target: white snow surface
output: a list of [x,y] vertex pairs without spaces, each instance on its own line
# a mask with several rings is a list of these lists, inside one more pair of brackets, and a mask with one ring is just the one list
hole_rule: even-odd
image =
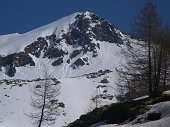
[[[95,90],[95,89],[100,83],[101,78],[99,78],[92,80],[88,79],[85,77],[77,77],[75,78],[63,78],[59,79],[61,88],[60,89],[60,94],[58,98],[60,101],[64,103],[66,107],[65,108],[66,116],[60,115],[62,116],[59,116],[56,122],[55,126],[60,127],[69,123],[72,122],[80,117],[80,115],[87,113],[89,111],[90,99]],[[31,101],[31,94],[30,87],[33,83],[30,83],[26,85],[21,86],[23,87],[15,86],[11,87],[12,85],[1,84],[0,89],[0,119],[0,127],[33,127],[32,123],[29,118],[24,114],[29,113],[30,113],[34,111],[30,105]],[[116,101],[115,97],[114,99],[110,101],[106,101],[106,102],[102,104],[109,104]],[[115,88],[116,86],[112,85],[113,80],[108,80],[112,83],[107,84]],[[116,93],[115,89],[109,89],[111,94],[112,93]],[[109,74],[110,78],[114,76],[113,74]],[[47,125],[43,127],[48,127]]]
[[[76,58],[72,59],[71,63],[67,64],[66,62],[61,65],[55,67],[51,65],[54,61],[50,59],[44,58],[37,58],[31,55],[30,55],[35,63],[35,66],[16,67],[16,73],[14,77],[9,77],[5,74],[5,70],[8,67],[2,67],[2,71],[0,71],[0,80],[9,79],[9,80],[14,79],[30,80],[39,78],[43,78],[41,74],[43,73],[43,66],[45,65],[49,73],[60,81],[60,95],[58,96],[59,100],[65,104],[66,117],[63,115],[59,116],[54,126],[59,127],[64,126],[73,121],[77,119],[83,114],[87,113],[89,110],[90,101],[91,97],[94,93],[98,85],[107,85],[107,87],[100,89],[100,93],[105,90],[110,94],[114,96],[118,95],[115,82],[116,82],[117,76],[114,68],[119,66],[122,60],[121,53],[120,55],[121,48],[124,48],[124,46],[106,42],[97,41],[93,38],[92,43],[100,43],[100,49],[97,49],[98,57],[93,58],[91,53],[89,52],[86,54],[79,54]],[[22,87],[18,86],[14,86],[3,83],[0,84],[0,127],[33,127],[32,122],[25,114],[33,111],[30,105],[31,101],[31,94],[30,87],[34,82],[23,85]],[[16,34],[4,35],[0,36],[0,55],[3,56],[22,51],[24,47],[35,41],[38,37],[42,37],[50,35],[54,33],[59,37],[65,32],[69,31],[70,24],[71,24],[75,21],[75,17],[80,13],[75,13],[70,15],[48,25],[41,27],[29,32],[22,34]],[[70,66],[74,63],[77,58],[84,58],[88,56],[89,65],[85,65],[82,67],[73,70]],[[94,79],[89,79],[83,74],[88,74],[92,72],[97,72],[100,70],[104,70],[107,69],[113,71]],[[73,47],[67,45],[63,42],[60,47],[67,50],[69,55],[73,51]],[[116,98],[115,97],[111,100],[107,100],[100,105],[116,102]],[[101,80],[106,77],[110,83],[105,84],[101,84]],[[122,39],[126,41],[128,37],[123,35]],[[68,55],[65,55],[63,59],[65,61],[68,59]],[[90,18],[89,16],[89,12],[86,12],[86,16]],[[42,127],[51,127],[46,125],[45,125]],[[130,41],[134,41],[132,38]]]
[[163,95],[168,96],[170,96],[170,90],[166,91],[165,92],[164,90]]
[[144,99],[149,97],[149,95],[146,95],[138,98],[132,99],[136,101],[137,100],[139,100]]

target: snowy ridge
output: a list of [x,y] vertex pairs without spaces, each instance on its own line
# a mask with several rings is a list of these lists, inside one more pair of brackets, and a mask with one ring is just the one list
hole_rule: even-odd
[[[72,14],[54,22],[39,28],[23,34],[18,34],[18,33],[6,35],[1,35],[0,38],[0,55],[6,55],[18,52],[23,50],[24,48],[25,47],[31,43],[36,40],[36,38],[40,37],[44,37],[48,35],[51,35],[55,33],[57,36],[57,37],[61,36],[62,30],[67,31],[69,30],[69,24],[72,24],[75,20],[75,16],[79,14],[78,12],[73,14]],[[6,48],[7,47],[9,48]]]

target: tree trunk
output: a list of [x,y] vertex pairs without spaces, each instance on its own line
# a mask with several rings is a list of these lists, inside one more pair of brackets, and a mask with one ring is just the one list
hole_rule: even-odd
[[167,61],[168,57],[167,59],[167,53],[166,52],[165,56],[166,54],[165,59],[164,63],[165,61],[164,66],[164,71],[163,84],[163,91],[167,90],[166,89],[166,85],[167,75]]
[[150,30],[150,25],[149,28],[149,35],[148,48],[148,62],[149,68],[148,73],[149,71],[149,78],[148,76],[149,80],[148,78],[149,82],[149,90],[150,96],[153,96],[152,81],[152,69],[151,56],[151,41],[150,37],[151,39]]
[[44,112],[46,101],[46,88],[47,90],[46,86],[47,88],[46,84],[47,85],[45,81],[45,83],[44,95],[43,102],[43,106],[41,112],[41,116],[39,122],[38,127],[41,127],[43,120],[44,116]]

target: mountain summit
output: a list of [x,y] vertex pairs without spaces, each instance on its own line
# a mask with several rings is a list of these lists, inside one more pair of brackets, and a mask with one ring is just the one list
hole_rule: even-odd
[[52,65],[57,66],[65,64],[73,69],[77,68],[84,65],[89,65],[89,60],[96,57],[100,54],[98,52],[103,44],[100,43],[106,43],[123,44],[122,38],[122,34],[117,30],[109,23],[105,20],[94,14],[89,12],[85,12],[83,13],[75,13],[50,24],[21,35],[19,34],[15,34],[3,36],[0,36],[0,45],[1,49],[0,54],[0,67],[5,67],[5,74],[12,78],[15,75],[17,67],[21,67],[26,65],[33,66],[36,64],[32,57],[39,58],[45,58],[52,59]]
[[107,21],[104,19],[90,12],[77,13],[79,12],[63,18],[52,23],[23,34],[13,34],[0,36],[0,84],[1,82],[0,91],[0,121],[1,119],[0,126],[17,127],[31,127],[31,123],[25,117],[24,112],[31,112],[30,104],[31,94],[29,87],[43,78],[42,72],[43,74],[44,65],[47,69],[49,74],[58,79],[61,87],[60,91],[59,100],[65,104],[65,114],[59,117],[56,126],[64,126],[78,118],[81,115],[88,111],[92,101],[92,97],[96,96],[100,97],[100,105],[109,104],[116,101],[117,92],[115,83],[116,79],[115,67],[118,67],[122,59],[120,51],[122,47],[124,49],[127,42],[133,42],[134,40],[123,34]]

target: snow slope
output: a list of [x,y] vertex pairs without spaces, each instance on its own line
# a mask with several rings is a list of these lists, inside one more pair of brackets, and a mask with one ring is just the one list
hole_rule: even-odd
[[[66,116],[62,115],[58,118],[56,122],[56,126],[60,127],[74,121],[74,120],[78,119],[80,115],[87,113],[88,109],[89,111],[90,101],[91,96],[95,93],[95,89],[99,84],[103,85],[100,82],[101,78],[99,78],[92,80],[88,79],[85,77],[79,77],[77,78],[69,78],[59,79],[61,88],[60,91],[59,100],[64,103],[66,107],[65,108]],[[27,116],[26,117],[25,113],[29,113],[34,111],[31,107],[30,105],[31,101],[31,94],[30,87],[33,83],[29,83],[25,85],[21,86],[17,85],[12,87],[12,85],[16,85],[14,84],[6,85],[6,83],[2,83],[0,87],[0,117],[2,124],[0,121],[0,127],[30,127],[32,126],[31,122]],[[116,94],[116,93],[115,89],[109,89],[110,94]],[[112,101],[106,100],[104,104],[110,103],[116,101],[115,97]],[[112,83],[113,81],[109,80],[111,83],[107,84],[109,86],[115,87]],[[106,76],[110,76],[111,79],[114,75],[113,74],[105,75]]]
[[[98,88],[98,94],[106,94],[113,97],[110,99],[102,99],[101,105],[112,103],[116,101],[115,97],[118,93],[117,92],[115,83],[116,79],[115,67],[119,66],[122,60],[120,50],[121,52],[121,48],[125,48],[125,44],[120,44],[116,41],[121,41],[125,43],[128,39],[128,41],[133,42],[134,40],[123,34],[119,31],[112,27],[109,23],[102,19],[96,21],[96,16],[88,12],[83,13],[75,13],[69,16],[63,18],[57,21],[47,25],[23,34],[16,34],[4,35],[0,36],[0,57],[6,57],[11,54],[23,52],[25,47],[33,43],[39,37],[43,37],[50,36],[55,34],[56,39],[60,39],[66,34],[71,35],[68,33],[83,27],[78,25],[89,23],[91,21],[90,25],[87,27],[87,31],[81,34],[85,35],[89,33],[90,37],[90,42],[86,44],[80,44],[76,43],[73,45],[69,45],[66,39],[61,40],[60,43],[55,44],[53,41],[47,39],[48,49],[57,47],[58,50],[68,52],[62,56],[63,63],[54,67],[52,64],[55,60],[58,60],[58,58],[53,59],[47,57],[43,57],[43,50],[39,58],[29,53],[28,56],[32,58],[32,59],[35,64],[34,66],[27,65],[21,66],[14,66],[14,64],[9,65],[7,64],[0,67],[0,127],[33,127],[32,122],[25,114],[29,113],[34,111],[30,105],[31,99],[31,94],[30,87],[36,82],[27,82],[27,80],[35,80],[38,78],[43,78],[42,74],[43,72],[43,67],[46,66],[48,71],[53,77],[58,79],[61,83],[60,95],[58,96],[59,100],[65,104],[65,109],[66,114],[59,116],[56,122],[55,126],[60,127],[66,125],[71,122],[77,119],[83,114],[89,111],[89,106],[91,102],[91,98]],[[69,64],[67,61],[75,50],[84,50],[85,48],[88,52],[82,52],[73,58],[71,60]],[[8,77],[7,72],[11,66],[16,68],[15,76]],[[84,60],[85,64],[74,69],[73,66],[78,59]],[[105,32],[104,35],[110,32],[109,36],[105,38],[101,33],[102,29]],[[108,40],[109,37],[112,38],[109,40],[113,41],[112,37],[115,38],[115,42],[108,42],[103,40]],[[108,83],[104,83],[100,82],[104,79],[108,79]],[[88,46],[88,44],[91,46],[95,46],[91,51]],[[82,19],[76,18],[79,15],[84,16]],[[110,70],[106,73],[104,73],[105,70]],[[101,29],[96,29],[102,25]],[[92,75],[96,77],[88,78]],[[91,15],[95,16],[94,20]],[[95,29],[93,32],[89,30]],[[96,28],[95,27],[96,25],[100,25]],[[94,31],[97,31],[96,36]],[[95,52],[98,55],[94,56]],[[79,38],[75,41],[78,42]],[[46,124],[44,127],[48,127]],[[77,26],[75,25],[79,23]]]

